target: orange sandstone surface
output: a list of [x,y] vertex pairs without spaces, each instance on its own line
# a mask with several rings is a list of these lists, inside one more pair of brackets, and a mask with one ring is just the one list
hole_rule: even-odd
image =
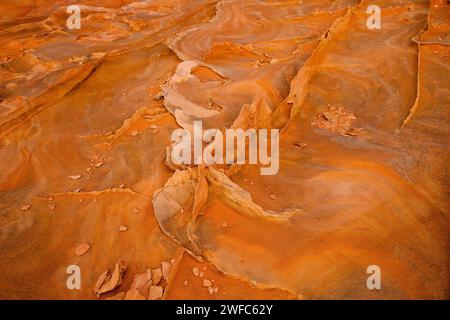
[[[243,0],[79,0],[81,29],[68,29],[66,8],[74,3],[64,0],[5,0],[0,3],[0,283],[0,299],[445,299],[449,297],[450,126],[450,3],[443,0],[418,1],[398,0],[275,1]],[[172,131],[181,128],[191,130],[195,121],[202,121],[204,129],[280,129],[279,172],[275,175],[261,176],[259,164],[178,166],[170,161]],[[367,289],[368,266],[377,265],[381,271],[381,290]],[[366,25],[370,4],[381,8],[381,29],[370,30]],[[73,268],[79,271],[80,287],[70,287]]]

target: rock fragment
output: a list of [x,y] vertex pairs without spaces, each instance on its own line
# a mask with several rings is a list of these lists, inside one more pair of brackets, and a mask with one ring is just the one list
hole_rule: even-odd
[[363,130],[362,128],[355,128],[351,126],[352,122],[357,119],[354,115],[343,107],[339,106],[340,107],[328,105],[327,110],[322,112],[317,115],[315,120],[311,122],[311,125],[331,131],[338,134],[342,136],[353,136],[361,134]]
[[294,145],[300,148],[305,148],[307,146],[306,143],[303,143],[298,142],[294,143]]
[[363,130],[363,128],[353,128],[353,127],[349,129],[346,134],[350,136],[357,136],[362,134]]
[[202,285],[205,287],[210,287],[212,286],[212,282],[210,280],[206,279],[204,279]]
[[147,286],[153,284],[151,283],[152,277],[152,273],[151,269],[147,269],[145,272],[137,274],[134,276],[133,281],[131,285],[131,289],[135,289],[139,291],[140,292],[141,291]]
[[162,272],[161,268],[157,268],[157,269],[152,270],[152,282],[154,286],[158,285],[162,278]]
[[86,243],[79,245],[74,251],[75,255],[77,256],[81,256],[88,252],[90,248],[90,245],[87,243]]
[[102,161],[96,163],[95,162],[94,167],[99,168],[105,163]]
[[94,52],[91,54],[91,58],[95,59],[99,59],[103,58],[106,54],[105,52]]
[[100,289],[106,281],[108,281],[110,278],[109,270],[105,270],[99,277],[96,282],[93,289],[94,293],[98,293]]

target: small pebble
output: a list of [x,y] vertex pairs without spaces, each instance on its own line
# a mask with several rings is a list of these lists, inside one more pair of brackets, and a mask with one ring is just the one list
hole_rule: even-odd
[[203,286],[206,287],[210,287],[212,286],[212,282],[210,280],[206,279],[204,279],[203,282]]
[[100,168],[103,164],[102,160],[101,162],[99,162],[93,165],[97,168]]

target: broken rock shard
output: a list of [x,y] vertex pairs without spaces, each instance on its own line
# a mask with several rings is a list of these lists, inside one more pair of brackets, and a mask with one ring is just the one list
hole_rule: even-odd
[[127,268],[127,264],[123,260],[119,260],[114,266],[113,270],[111,273],[107,270],[101,274],[96,283],[94,287],[94,293],[98,296],[104,294],[113,290],[122,284],[123,278],[123,274]]
[[90,248],[90,245],[86,243],[84,243],[76,248],[74,252],[76,256],[81,256],[88,252]]

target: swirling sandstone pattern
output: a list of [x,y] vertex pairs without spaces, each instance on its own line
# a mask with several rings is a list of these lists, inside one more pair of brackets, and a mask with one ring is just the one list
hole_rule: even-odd
[[[448,180],[450,100],[450,4],[446,1],[372,1],[146,0],[80,1],[82,29],[66,29],[66,9],[71,1],[6,1],[0,4],[0,227],[0,298],[13,299],[312,299],[346,298],[381,299],[449,298],[448,222],[450,185]],[[280,172],[274,176],[261,176],[258,165],[179,167],[167,160],[173,129],[191,129],[195,120],[202,120],[204,128],[280,128]],[[367,266],[376,264],[382,269],[382,290],[367,290]],[[370,30],[366,27],[367,7],[374,4],[382,9],[382,29]],[[73,265],[81,267],[81,289],[67,289],[67,267]]]

